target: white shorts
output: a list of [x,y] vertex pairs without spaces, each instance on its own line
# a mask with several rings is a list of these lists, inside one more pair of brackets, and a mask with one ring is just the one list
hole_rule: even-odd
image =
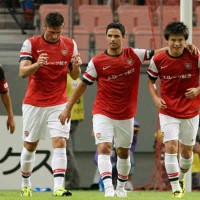
[[114,143],[114,147],[116,148],[121,147],[126,148],[130,148],[132,143],[133,135],[133,118],[125,120],[114,120],[110,118],[103,115],[97,114],[96,113],[93,117],[93,128],[95,139],[95,143],[97,144],[101,143],[106,142]]
[[24,103],[22,107],[23,115],[23,132],[22,136],[23,140],[29,142],[33,142],[37,141],[41,139],[45,139],[47,130],[49,131],[50,135],[51,138],[56,137],[63,137],[67,139],[69,138],[70,125],[70,121],[69,123],[65,123],[65,125],[61,125],[60,120],[57,118],[64,109],[66,105],[67,104],[57,105],[59,106],[41,107],[36,107],[31,105],[25,104]]
[[165,142],[173,140],[179,140],[180,142],[181,143],[188,146],[191,146],[195,144],[196,138],[197,133],[199,124],[199,115],[189,119],[179,119],[168,116],[163,114],[159,114],[159,115],[161,130],[162,131],[164,135],[163,142]]

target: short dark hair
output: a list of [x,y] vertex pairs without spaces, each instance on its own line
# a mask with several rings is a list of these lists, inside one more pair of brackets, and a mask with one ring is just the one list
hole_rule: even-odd
[[125,29],[124,25],[118,22],[114,23],[116,22],[113,22],[109,24],[108,25],[106,29],[106,35],[109,29],[119,29],[123,37],[125,34]]
[[45,19],[45,24],[49,27],[56,27],[64,25],[64,19],[62,15],[60,14],[62,13],[56,12],[52,12],[48,13]]
[[170,35],[182,35],[186,38],[184,39],[187,40],[189,35],[189,31],[186,25],[182,22],[173,22],[169,23],[166,27],[164,31],[164,36],[166,40],[168,40]]
[[5,79],[4,71],[2,65],[0,63],[0,80],[3,79]]

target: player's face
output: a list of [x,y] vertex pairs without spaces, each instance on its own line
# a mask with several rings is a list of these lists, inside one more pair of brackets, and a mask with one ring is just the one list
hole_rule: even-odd
[[44,26],[43,28],[44,32],[44,37],[46,41],[52,43],[56,43],[58,40],[59,42],[60,36],[61,35],[63,30],[63,26],[53,27]]
[[171,35],[168,40],[167,43],[169,47],[169,51],[170,55],[175,57],[179,56],[183,53],[184,47],[186,43],[185,37],[182,35]]
[[107,33],[107,36],[108,48],[113,51],[121,50],[122,46],[122,43],[124,38],[121,33],[119,29],[109,29]]

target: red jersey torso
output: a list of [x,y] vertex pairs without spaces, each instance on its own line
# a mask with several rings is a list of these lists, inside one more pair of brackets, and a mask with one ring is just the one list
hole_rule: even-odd
[[30,38],[24,42],[23,46],[20,53],[20,60],[26,59],[32,60],[33,64],[36,62],[40,54],[46,53],[49,59],[47,64],[41,67],[32,75],[29,78],[27,91],[23,103],[25,104],[29,104],[40,107],[53,106],[62,104],[67,102],[66,95],[66,80],[68,68],[70,61],[74,51],[74,44],[72,39],[63,37],[61,36],[59,41],[55,44],[51,44],[45,41],[42,36],[36,36],[31,38]]
[[199,70],[200,64],[199,55],[192,55],[185,49],[183,53],[180,57],[170,57],[166,51],[158,54],[153,57],[153,61],[148,69],[148,73],[153,77],[157,78],[159,76],[161,82],[160,89],[161,97],[166,101],[167,108],[163,110],[160,109],[160,113],[162,113],[173,117],[180,118],[192,118],[200,113],[200,94],[194,99],[189,99],[185,97],[185,94],[189,88],[195,88],[199,86]]
[[98,88],[96,97],[93,108],[93,114],[102,114],[111,118],[119,120],[128,119],[134,117],[136,110],[138,91],[140,68],[141,62],[144,60],[146,51],[144,49],[140,49],[125,48],[120,56],[111,56],[106,54],[105,52],[100,54],[93,58],[90,62],[86,71],[84,74],[83,79],[92,82],[97,81]]

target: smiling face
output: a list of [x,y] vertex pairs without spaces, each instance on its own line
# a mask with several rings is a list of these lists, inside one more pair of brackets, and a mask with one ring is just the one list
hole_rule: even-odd
[[60,36],[62,33],[64,25],[55,27],[50,27],[46,25],[44,25],[43,28],[44,34],[44,38],[47,42],[54,43],[58,42],[60,38]]
[[170,35],[167,41],[167,43],[169,47],[169,54],[174,57],[178,57],[179,56],[183,53],[185,44],[186,44],[186,41],[184,35]]
[[108,50],[109,54],[116,55],[120,54],[122,50],[122,45],[124,38],[124,37],[119,29],[117,29],[111,28],[113,29],[109,29],[106,36],[108,45]]

